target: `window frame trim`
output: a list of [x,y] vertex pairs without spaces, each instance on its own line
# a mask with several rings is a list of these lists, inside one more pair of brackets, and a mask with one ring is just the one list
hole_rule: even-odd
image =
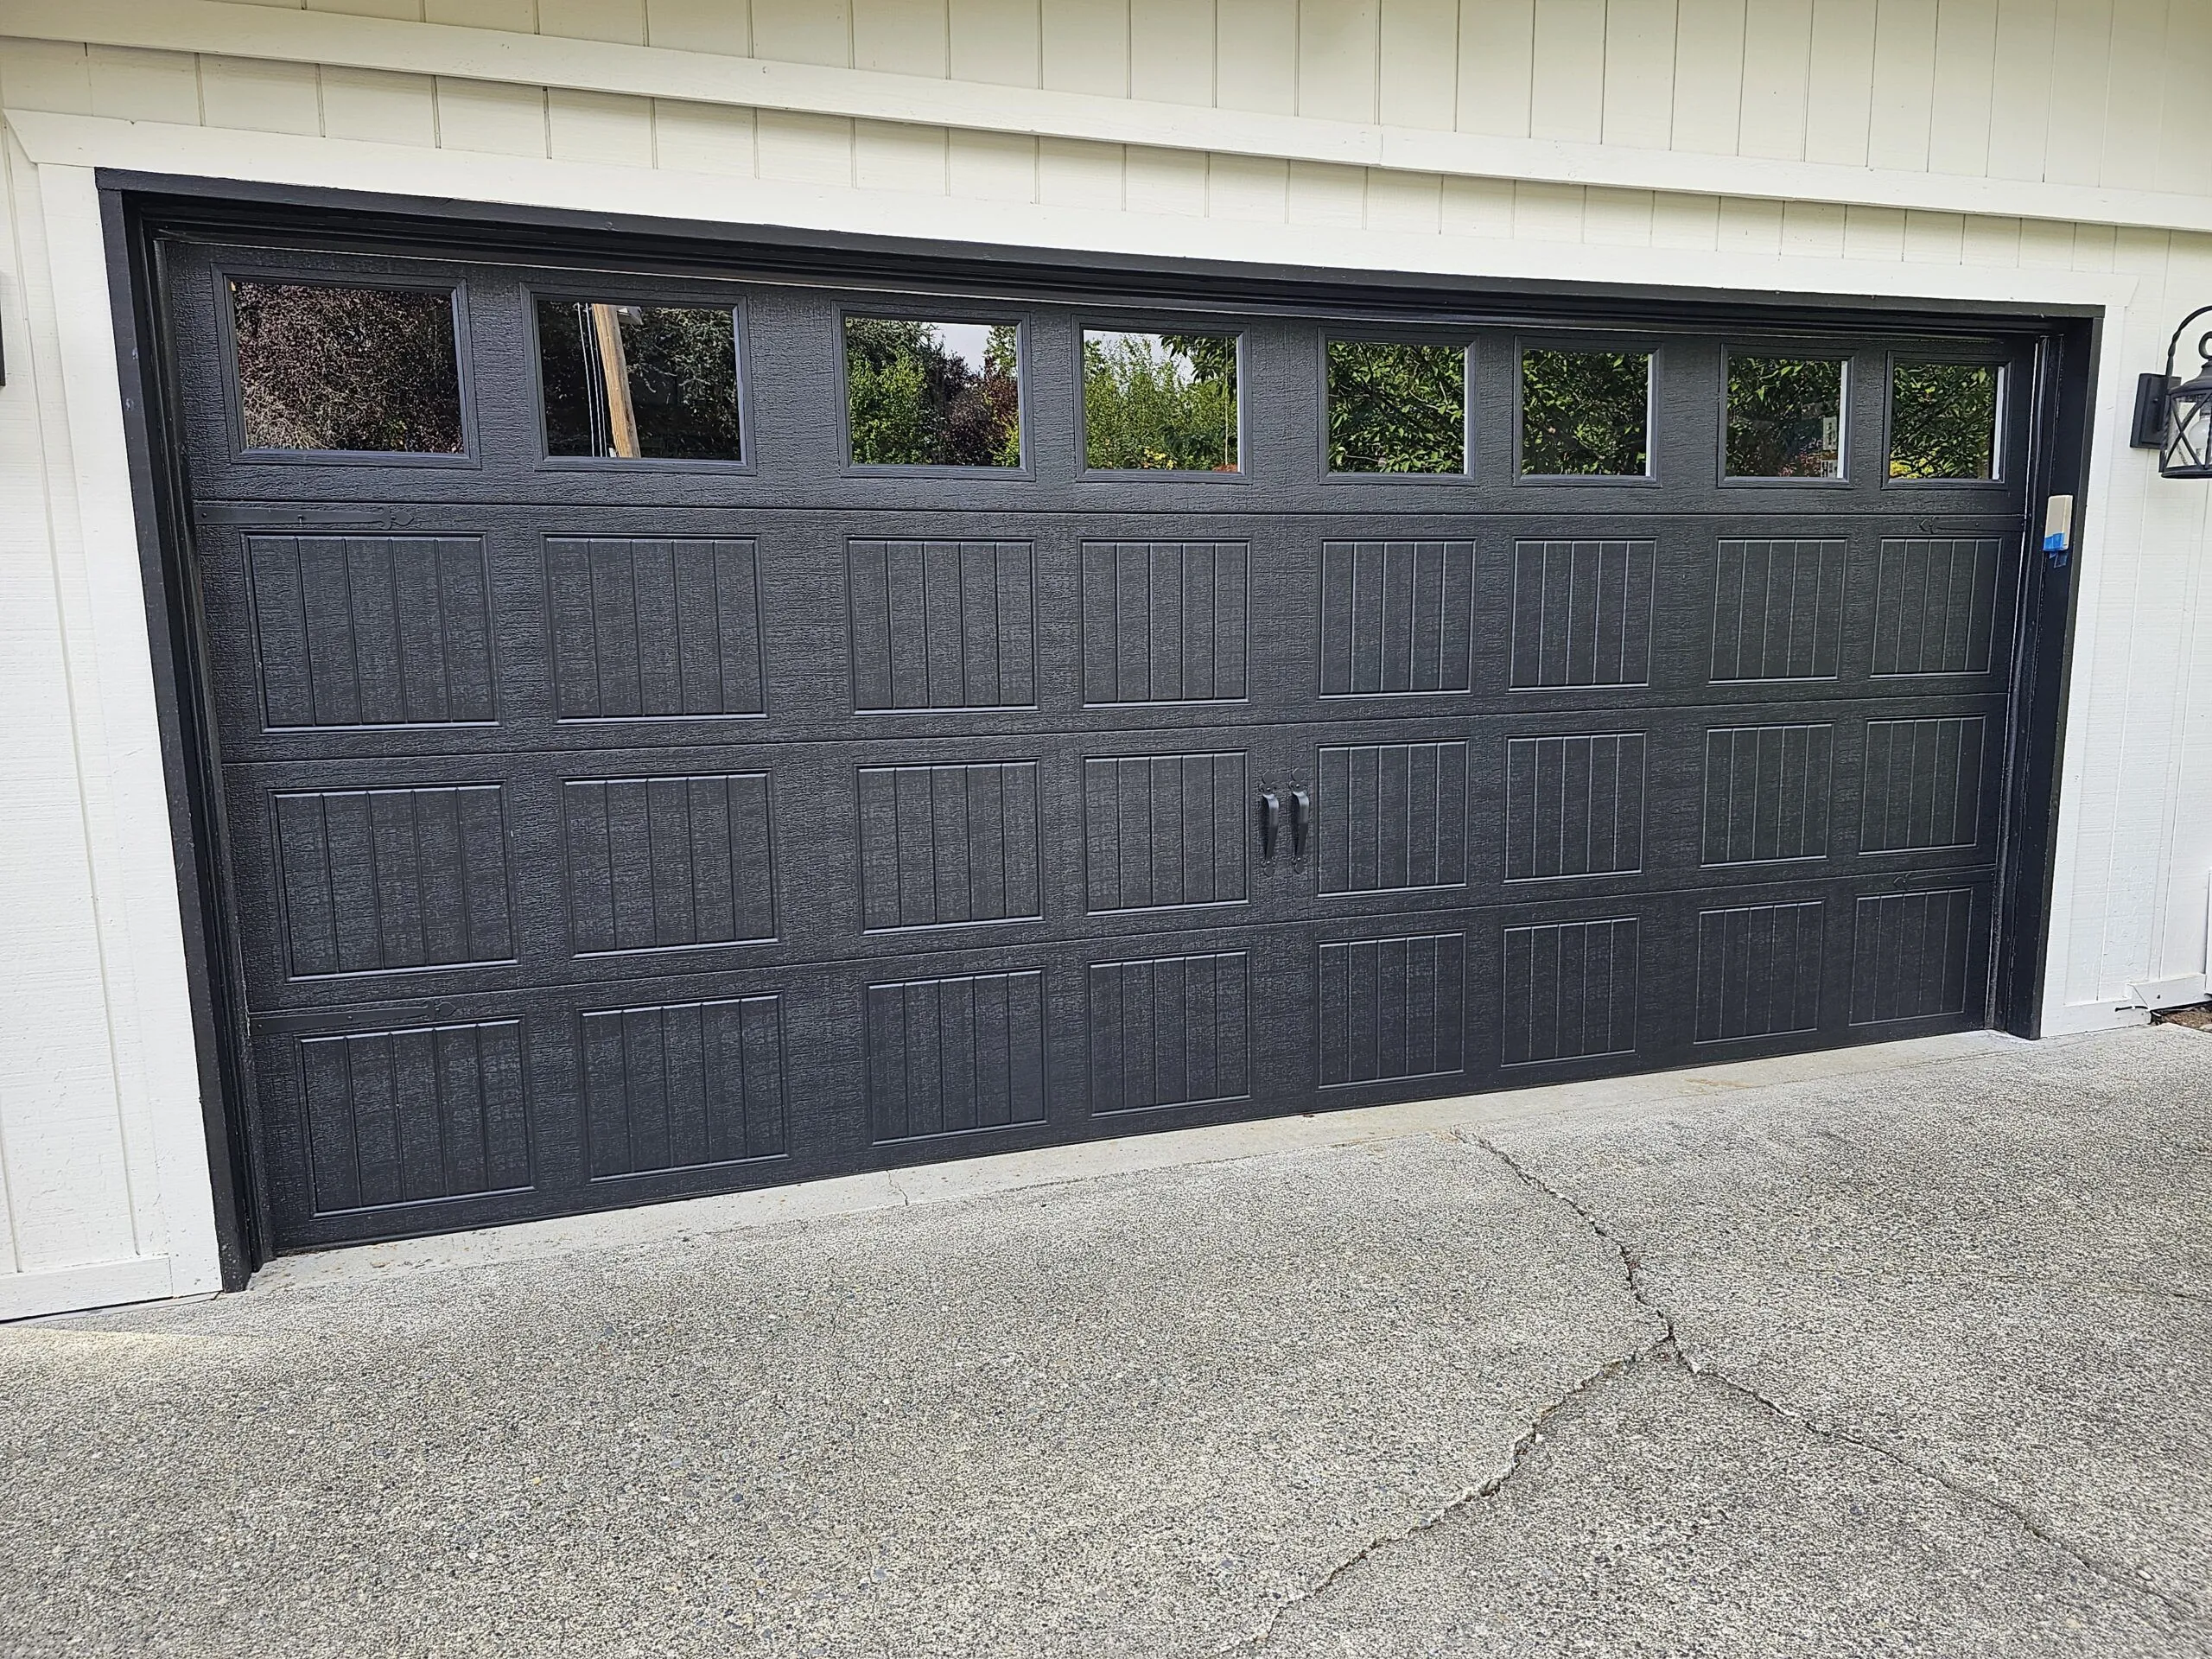
[[[1824,346],[1796,353],[1787,349],[1739,348],[1733,338],[1724,338],[1719,355],[1717,485],[1722,489],[1850,489],[1856,481],[1851,467],[1851,447],[1859,432],[1851,411],[1851,400],[1858,381],[1853,372],[1854,353],[1840,346],[1832,351]],[[1732,474],[1729,469],[1729,447],[1731,363],[1738,356],[1798,362],[1823,361],[1839,363],[1843,372],[1838,394],[1839,438],[1837,447],[1838,472],[1830,475],[1800,477]]]
[[[668,297],[594,300],[563,290],[558,282],[543,284],[532,275],[524,274],[518,280],[531,382],[537,396],[533,420],[537,445],[532,470],[553,472],[677,472],[739,476],[758,474],[758,435],[751,392],[747,308],[743,295],[731,295],[727,306]],[[575,303],[636,304],[696,310],[727,310],[732,320],[734,365],[738,410],[740,454],[737,459],[650,456],[629,457],[554,454],[550,449],[543,351],[537,316],[539,301],[549,299]]]
[[[1991,346],[1978,351],[1962,348],[1954,353],[1929,349],[1903,353],[1892,347],[1885,353],[1879,459],[1881,488],[1910,491],[1948,491],[2007,488],[2011,480],[2008,452],[2015,433],[2008,409],[2013,394],[2013,360]],[[1911,363],[1987,367],[1995,372],[1990,442],[1990,471],[1986,476],[1933,478],[1894,475],[1891,471],[1896,369],[1901,360]]]
[[[1593,335],[1569,336],[1516,332],[1511,335],[1512,416],[1510,450],[1511,486],[1588,488],[1605,486],[1655,487],[1662,486],[1658,425],[1659,372],[1663,340],[1643,334],[1624,334],[1617,349],[1592,345]],[[1525,357],[1529,349],[1590,355],[1641,353],[1647,360],[1644,426],[1645,470],[1639,474],[1554,474],[1527,472],[1522,463],[1525,431]]]
[[[1250,484],[1254,479],[1249,465],[1250,452],[1247,399],[1250,365],[1249,343],[1251,320],[1225,315],[1219,321],[1185,329],[1172,329],[1155,315],[1128,327],[1096,322],[1096,315],[1078,311],[1071,317],[1074,340],[1072,373],[1076,481],[1124,482],[1140,480],[1204,481],[1205,486]],[[1237,466],[1234,471],[1173,468],[1112,468],[1090,467],[1088,455],[1087,394],[1084,349],[1087,336],[1092,332],[1155,335],[1176,331],[1230,339],[1235,342],[1235,395]]]
[[[232,464],[252,466],[397,466],[440,470],[482,470],[484,461],[476,413],[472,359],[474,340],[466,271],[378,272],[376,281],[346,280],[334,273],[257,259],[231,260],[219,257],[210,263],[218,289],[213,296],[221,348],[219,356],[226,405],[227,458]],[[455,352],[455,391],[463,445],[458,452],[407,450],[320,449],[251,446],[247,443],[232,283],[240,280],[289,285],[372,290],[444,292],[448,298]]]
[[[957,315],[963,308],[1002,306],[1004,302],[946,296],[936,316],[915,316],[912,308],[840,299],[833,308],[833,414],[838,423],[837,474],[842,478],[1016,481],[1033,482],[1036,480],[1035,429],[1029,405],[1032,383],[1029,338],[1034,319],[1033,308],[1023,307],[1009,314],[999,308],[995,315],[967,317]],[[855,461],[846,332],[848,321],[855,317],[931,324],[975,322],[988,326],[1010,321],[1016,329],[1016,429],[1021,459],[1017,467],[918,463],[874,463]]]
[[[1455,334],[1450,337],[1422,336],[1411,332],[1347,334],[1324,322],[1318,330],[1319,349],[1316,389],[1319,414],[1318,467],[1320,481],[1325,485],[1413,485],[1427,487],[1478,481],[1477,418],[1477,340],[1471,334]],[[1461,467],[1454,472],[1338,471],[1331,467],[1331,401],[1329,385],[1329,350],[1339,341],[1350,344],[1395,344],[1457,348],[1462,361]]]

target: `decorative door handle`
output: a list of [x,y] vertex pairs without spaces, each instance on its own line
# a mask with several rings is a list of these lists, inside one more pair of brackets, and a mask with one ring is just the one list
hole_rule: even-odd
[[1282,817],[1282,804],[1279,794],[1274,790],[1262,790],[1258,798],[1259,830],[1262,860],[1272,860],[1274,855]]
[[1302,787],[1294,787],[1289,792],[1289,804],[1292,855],[1294,859],[1303,857],[1306,851],[1312,814],[1312,803],[1309,791]]

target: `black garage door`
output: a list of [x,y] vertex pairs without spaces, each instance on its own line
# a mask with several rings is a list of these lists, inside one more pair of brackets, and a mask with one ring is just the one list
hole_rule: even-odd
[[1475,1090],[1984,1025],[2024,504],[2024,359],[2001,340],[1386,326],[1351,319],[1014,301],[325,255],[172,245],[165,278],[186,438],[259,1155],[278,1245],[297,1247],[613,1205],[1146,1128]]

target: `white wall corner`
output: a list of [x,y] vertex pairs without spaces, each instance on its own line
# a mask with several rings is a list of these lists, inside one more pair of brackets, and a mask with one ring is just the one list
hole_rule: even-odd
[[105,244],[95,175],[86,167],[41,165],[37,171],[54,306],[54,336],[72,473],[54,485],[73,494],[78,544],[56,551],[79,566],[63,602],[83,609],[70,625],[91,646],[71,659],[72,701],[98,721],[99,751],[79,754],[88,812],[100,828],[90,849],[115,1084],[143,1261],[159,1258],[168,1294],[219,1288],[219,1271],[196,1040],[190,1000],[140,550],[124,430]]

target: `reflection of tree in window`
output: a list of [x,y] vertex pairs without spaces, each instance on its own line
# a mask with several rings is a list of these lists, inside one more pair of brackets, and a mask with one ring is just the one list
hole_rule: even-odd
[[548,449],[551,454],[735,461],[743,458],[733,313],[722,308],[601,304],[539,298],[537,318]]
[[246,446],[250,448],[458,454],[464,448],[451,294],[443,289],[390,289],[237,279],[232,282],[236,358]]
[[1845,369],[1842,361],[1729,356],[1728,361],[1727,474],[1737,478],[1821,478],[1840,476],[1841,395]]
[[1083,338],[1086,466],[1103,470],[1185,470],[1230,473],[1238,471],[1236,340],[1234,335],[1086,331]]
[[1644,353],[1529,350],[1522,352],[1522,430],[1521,467],[1523,474],[1554,476],[1640,476],[1647,474],[1649,358]]
[[1456,474],[1465,471],[1465,353],[1460,347],[1385,341],[1331,340],[1326,349],[1330,471],[1340,473]]
[[1985,480],[1993,478],[1999,372],[1994,365],[1984,364],[1898,362],[1892,370],[1889,469],[1891,477],[1909,480]]
[[855,464],[1014,467],[1021,464],[1016,326],[999,323],[981,328],[981,353],[963,353],[948,337],[947,328],[975,327],[881,318],[850,317],[844,325],[851,457]]

